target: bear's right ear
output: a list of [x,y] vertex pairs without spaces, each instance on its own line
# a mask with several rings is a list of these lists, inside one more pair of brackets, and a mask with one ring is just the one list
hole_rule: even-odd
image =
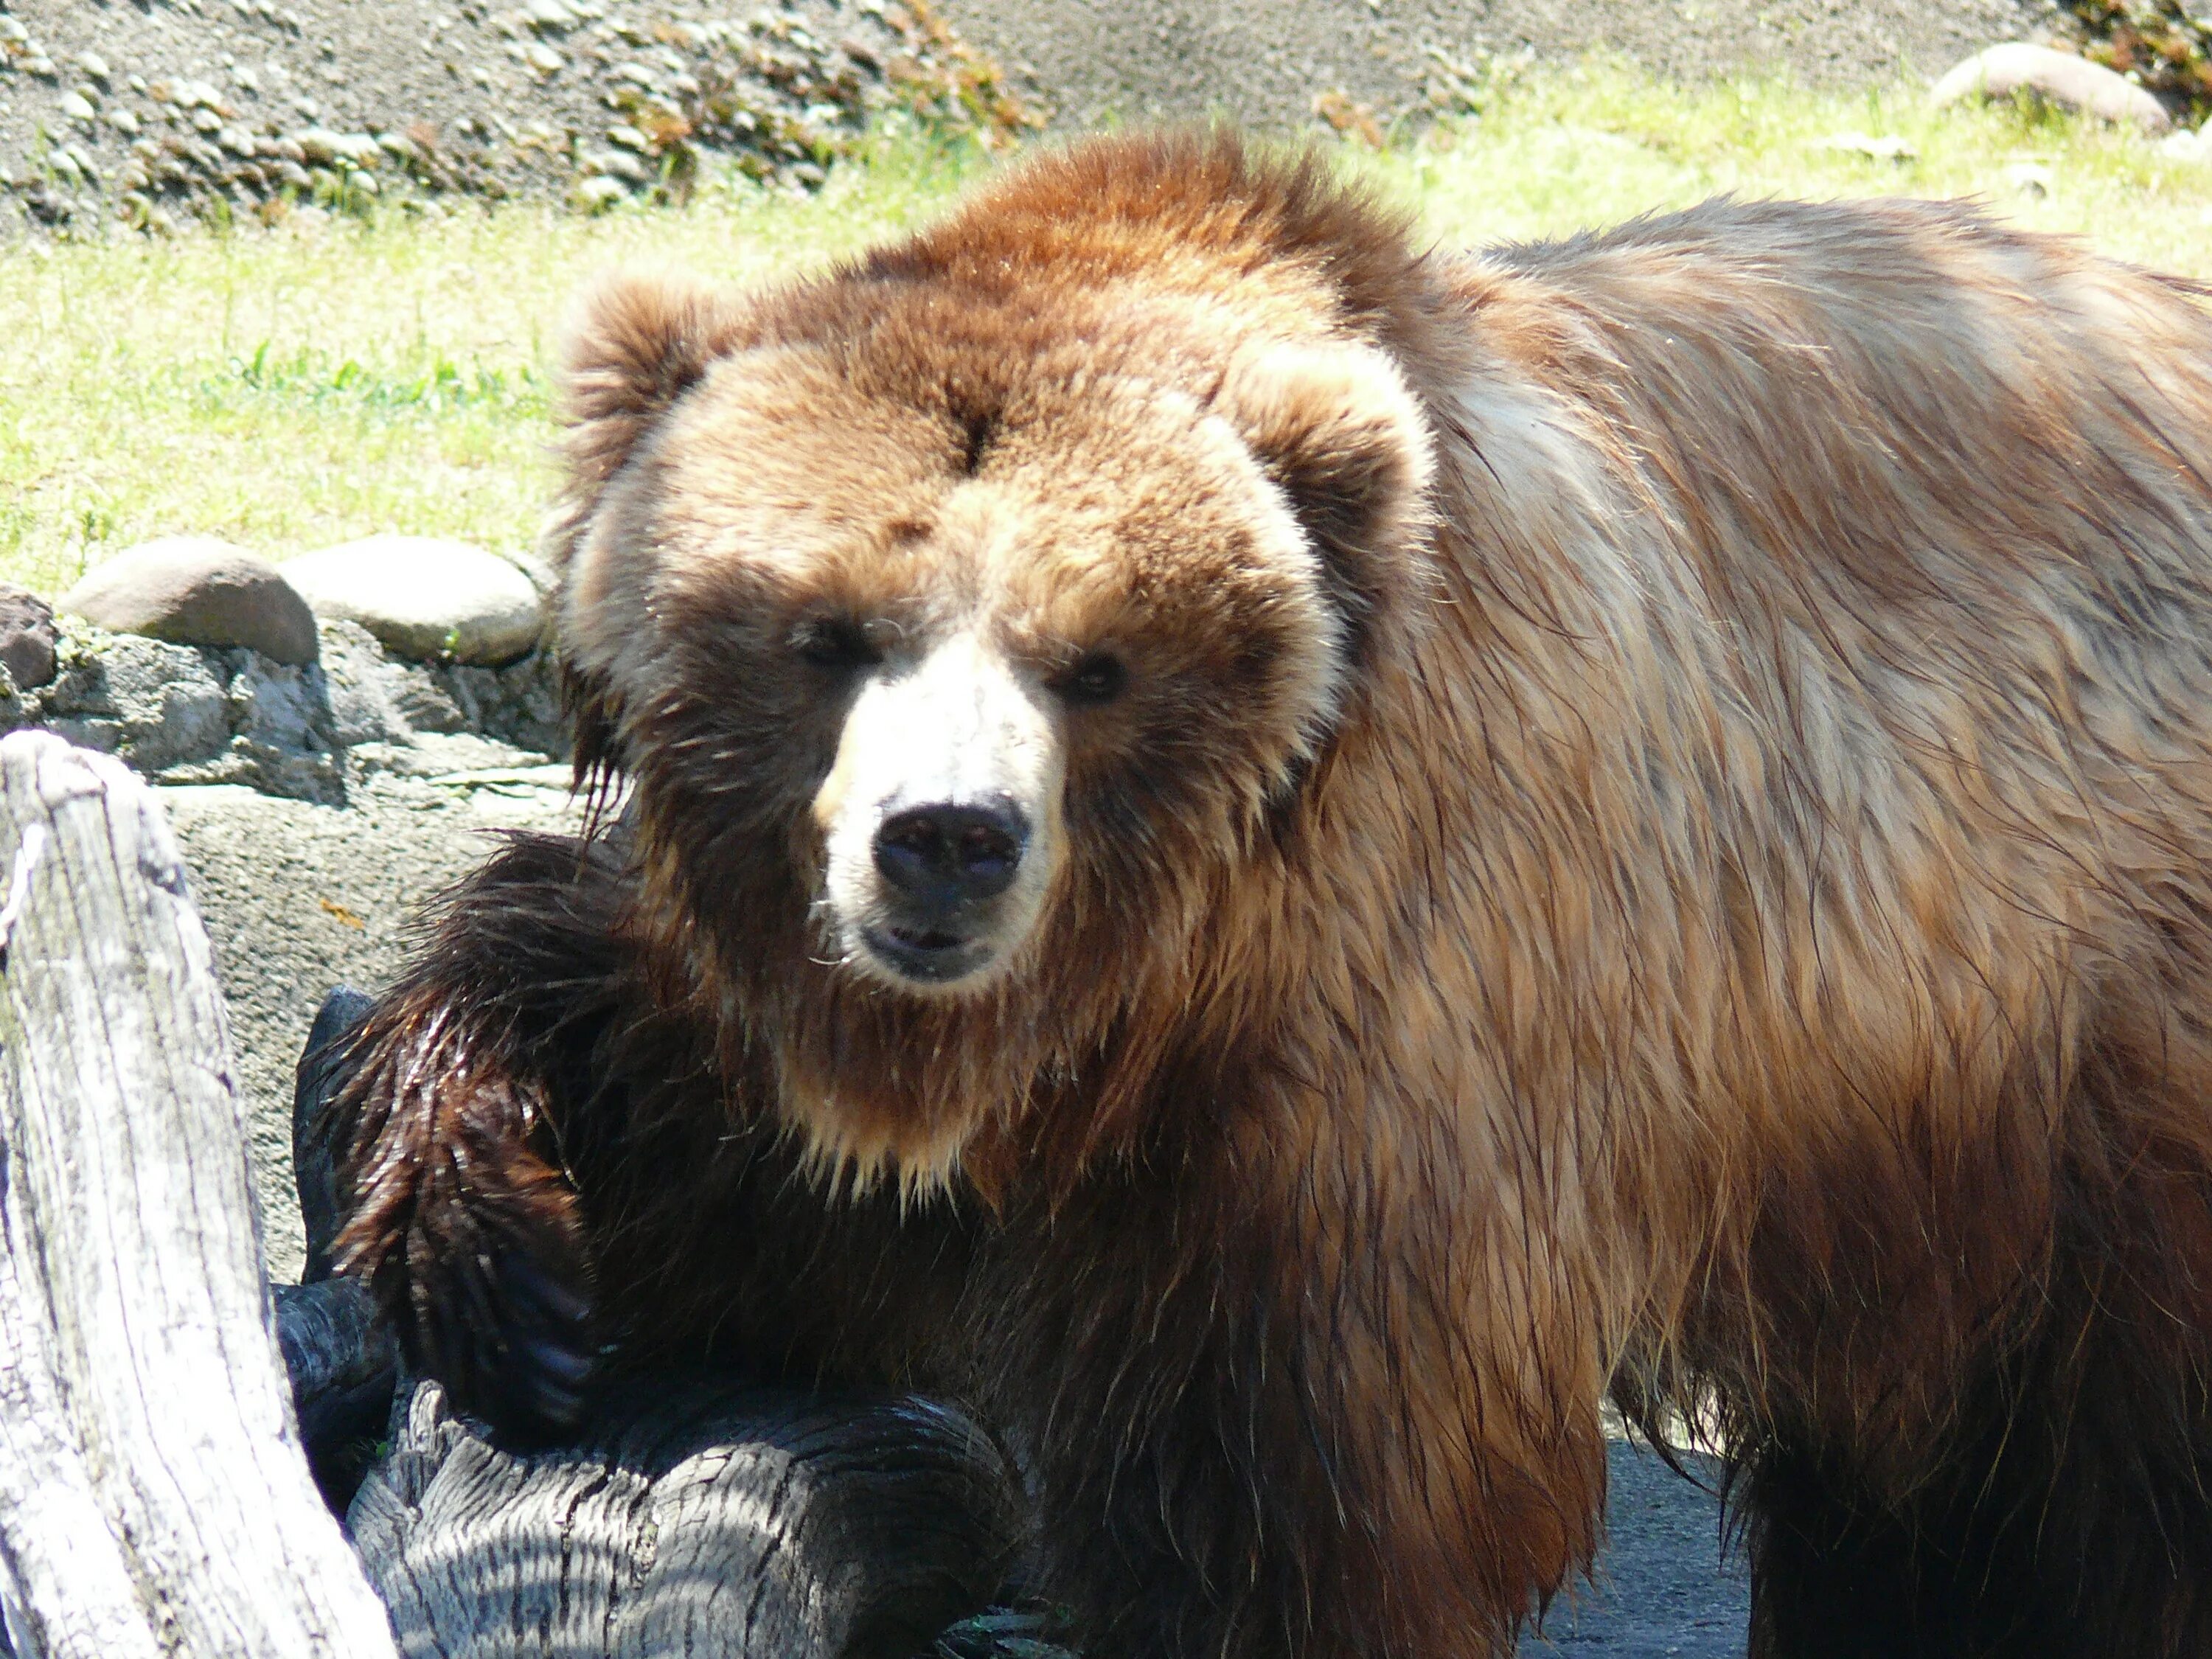
[[[736,295],[696,278],[662,272],[626,271],[605,278],[585,295],[563,345],[556,399],[564,477],[540,542],[540,553],[555,570],[564,596],[573,561],[605,490],[651,428],[719,358],[744,347],[749,313]],[[606,684],[575,664],[564,625],[557,652],[562,700],[573,727],[575,781],[604,804],[605,787],[619,768],[618,714]]]
[[544,550],[550,562],[563,573],[594,501],[644,434],[717,359],[743,347],[748,318],[745,307],[731,291],[696,278],[673,273],[632,270],[613,273],[586,293],[564,344],[558,379],[556,416],[565,430],[561,445],[564,472],[559,507]]

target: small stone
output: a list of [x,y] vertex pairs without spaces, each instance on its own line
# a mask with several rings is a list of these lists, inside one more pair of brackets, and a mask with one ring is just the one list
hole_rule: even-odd
[[219,132],[224,125],[222,117],[212,108],[202,106],[193,109],[191,118],[191,124],[196,131],[209,134]]
[[522,55],[532,68],[546,76],[556,74],[565,66],[566,60],[560,52],[542,42],[532,41],[525,49]]
[[58,608],[114,630],[184,644],[246,647],[282,663],[302,664],[314,660],[317,647],[313,616],[307,603],[270,562],[216,538],[180,535],[142,544],[96,566],[58,601]]
[[27,45],[31,40],[27,27],[15,18],[0,14],[0,40],[20,46]]
[[185,106],[215,108],[220,106],[222,101],[220,92],[212,83],[204,81],[180,80],[173,84],[172,95],[174,101]]
[[2171,128],[2172,118],[2155,96],[2115,71],[2074,54],[2044,46],[2016,42],[1991,46],[1962,62],[1939,80],[1930,92],[1931,102],[1941,107],[1965,99],[2004,99],[2026,91],[2062,106],[2112,122],[2130,124],[2148,133],[2164,133]]
[[67,118],[88,124],[96,118],[97,112],[94,105],[78,92],[70,92],[64,94],[58,101],[58,110]]
[[82,72],[97,81],[106,82],[112,77],[108,64],[97,52],[88,50],[79,55],[76,61],[76,66]]
[[141,133],[141,125],[137,115],[128,109],[116,109],[109,111],[106,118],[113,129],[134,138]]
[[82,181],[81,169],[75,156],[67,148],[62,148],[52,152],[49,160],[55,172],[73,185]]
[[624,151],[608,150],[591,153],[584,161],[587,172],[624,180],[641,185],[651,182],[653,176],[649,167],[640,157]]
[[496,664],[520,657],[537,647],[543,627],[543,603],[530,577],[507,560],[465,544],[437,538],[386,534],[316,551],[289,562],[281,568],[321,617],[358,622],[393,653],[412,659]]
[[55,678],[58,637],[52,605],[39,596],[14,584],[0,583],[0,665],[4,665],[15,686],[21,690],[43,687]]
[[2048,198],[2055,188],[2056,178],[2052,169],[2045,164],[2033,161],[2021,161],[2010,164],[2002,169],[2000,177],[2006,187],[2015,193],[2038,199]]
[[52,60],[43,54],[34,52],[23,61],[22,67],[26,72],[38,78],[50,80],[58,78],[58,69]]
[[343,133],[311,127],[290,135],[307,162],[326,166],[342,161],[362,169],[374,167],[382,153],[375,137],[365,133]]
[[649,141],[642,132],[627,125],[617,125],[609,129],[606,136],[610,143],[625,149],[642,153],[649,148]]
[[600,212],[627,198],[628,191],[619,180],[604,176],[591,176],[580,179],[576,183],[573,193],[576,205],[584,211],[593,213]]
[[253,134],[246,128],[236,125],[224,125],[216,133],[216,142],[222,149],[241,158],[251,159],[256,154],[256,141]]
[[524,9],[525,20],[533,27],[562,30],[574,27],[579,21],[576,14],[562,0],[532,0]]

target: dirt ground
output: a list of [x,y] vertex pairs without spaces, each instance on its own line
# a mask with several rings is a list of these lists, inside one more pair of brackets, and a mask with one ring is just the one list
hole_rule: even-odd
[[1984,45],[2039,35],[2057,21],[2051,0],[958,0],[951,15],[976,43],[998,54],[1018,76],[1040,84],[1064,121],[1222,115],[1274,126],[1308,120],[1316,95],[1339,90],[1388,118],[1449,96],[1449,78],[1491,56],[1532,51],[1540,58],[1611,49],[1664,76],[1701,80],[1748,69],[1788,70],[1810,83],[1852,86],[1936,75]]

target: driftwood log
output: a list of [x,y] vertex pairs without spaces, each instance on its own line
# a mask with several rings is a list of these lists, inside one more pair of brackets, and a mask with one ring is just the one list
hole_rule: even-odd
[[0,739],[0,1606],[16,1654],[131,1659],[137,1656],[391,1656],[394,1646],[380,1605],[307,1474],[273,1327],[249,1177],[246,1132],[205,933],[187,897],[183,861],[150,792],[119,763],[40,733]]
[[[117,763],[36,733],[0,738],[0,1607],[16,1654],[88,1656],[879,1656],[1046,1654],[1032,1617],[988,1615],[936,1634],[986,1602],[1018,1543],[1018,1483],[1005,1454],[957,1412],[910,1396],[828,1399],[702,1379],[639,1381],[613,1392],[578,1445],[507,1449],[448,1411],[435,1384],[400,1382],[392,1346],[359,1287],[327,1272],[333,1194],[313,1127],[357,999],[338,993],[325,1005],[302,1060],[295,1127],[312,1282],[267,1286],[221,1001],[181,862],[151,792]],[[349,1498],[354,1553],[325,1503]]]

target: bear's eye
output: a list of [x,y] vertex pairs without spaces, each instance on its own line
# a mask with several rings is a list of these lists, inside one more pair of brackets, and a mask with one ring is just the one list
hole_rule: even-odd
[[881,653],[858,623],[842,617],[816,617],[801,623],[793,635],[793,645],[807,663],[830,672],[849,673],[880,662]]
[[1091,653],[1081,659],[1055,683],[1054,689],[1065,702],[1075,706],[1093,707],[1108,703],[1120,696],[1127,685],[1128,671],[1119,659],[1104,653]]

